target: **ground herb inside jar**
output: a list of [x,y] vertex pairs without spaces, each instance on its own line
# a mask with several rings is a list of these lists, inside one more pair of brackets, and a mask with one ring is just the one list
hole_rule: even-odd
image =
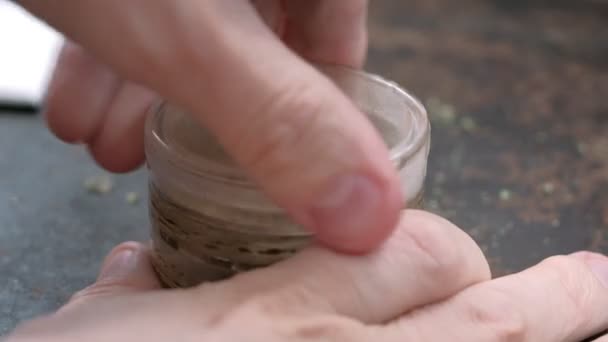
[[[152,180],[150,184],[150,215],[152,219],[152,236],[154,243],[153,264],[162,281],[169,287],[190,287],[206,281],[215,281],[230,277],[236,273],[270,265],[291,256],[309,244],[313,236],[296,225],[281,211],[264,211],[249,210],[229,201],[217,201],[211,196],[202,197],[187,190],[158,185]],[[168,123],[162,128],[167,143],[177,153],[182,153],[225,168],[238,170],[237,166],[211,134],[193,122],[190,117],[182,113],[168,119]],[[369,115],[369,119],[383,138],[388,148],[394,147],[401,139],[399,127],[378,115]],[[422,193],[415,196],[408,206],[418,206]],[[244,178],[239,181],[247,181],[244,174],[236,174]]]

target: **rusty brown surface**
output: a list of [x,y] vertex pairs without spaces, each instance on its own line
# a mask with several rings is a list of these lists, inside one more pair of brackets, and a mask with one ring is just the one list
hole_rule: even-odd
[[433,123],[433,143],[427,185],[427,203],[430,209],[444,215],[469,232],[481,245],[491,261],[495,274],[510,273],[531,265],[550,255],[568,253],[583,249],[608,252],[608,1],[558,0],[549,1],[433,0],[403,1],[373,0],[370,20],[371,48],[368,68],[398,82],[427,104]]

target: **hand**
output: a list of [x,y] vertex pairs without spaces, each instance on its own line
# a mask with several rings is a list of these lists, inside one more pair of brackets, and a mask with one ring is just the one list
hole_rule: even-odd
[[319,248],[311,248],[292,258],[271,267],[242,274],[227,281],[209,284],[186,290],[160,290],[147,259],[145,248],[135,243],[122,244],[110,254],[96,284],[76,294],[68,304],[52,315],[24,325],[8,338],[10,342],[37,341],[151,341],[339,341],[368,342],[411,341],[490,342],[494,341],[543,342],[579,341],[608,327],[608,258],[597,254],[583,253],[551,258],[521,273],[490,281],[489,267],[479,249],[467,235],[446,221],[426,213],[411,210],[404,213],[396,233],[377,252],[364,256],[345,256]]
[[99,164],[112,171],[129,171],[143,162],[143,116],[157,94],[188,109],[208,128],[272,199],[287,210],[295,220],[314,231],[322,242],[335,249],[348,252],[365,252],[377,246],[389,235],[397,222],[402,201],[398,179],[383,142],[364,116],[334,85],[304,60],[361,67],[367,50],[366,0],[241,0],[171,1],[73,0],[55,1],[19,0],[21,4],[72,39],[63,49],[47,95],[46,115],[50,128],[65,141],[86,144]]

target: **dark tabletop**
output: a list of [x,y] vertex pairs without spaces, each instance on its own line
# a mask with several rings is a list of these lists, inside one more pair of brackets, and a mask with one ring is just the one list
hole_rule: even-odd
[[[433,123],[433,140],[426,194],[427,207],[446,216],[468,232],[483,246],[496,275],[516,272],[549,256],[584,249],[608,252],[608,13],[608,2],[603,0],[459,0],[429,0],[409,1],[373,0],[371,18],[371,52],[368,68],[400,83],[427,104]],[[144,171],[112,178],[113,188],[107,193],[92,192],[86,179],[103,174],[79,147],[63,145],[48,134],[38,116],[16,115],[0,111],[0,335],[21,320],[52,310],[66,300],[72,292],[93,281],[102,257],[119,241],[147,238]],[[137,204],[127,198],[132,191],[142,198]]]

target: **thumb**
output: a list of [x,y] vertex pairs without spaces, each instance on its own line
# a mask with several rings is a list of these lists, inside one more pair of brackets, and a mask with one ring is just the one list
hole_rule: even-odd
[[147,247],[137,242],[124,242],[113,249],[105,259],[96,282],[73,295],[66,307],[70,307],[83,300],[101,296],[112,295],[158,289],[162,286],[156,276],[149,259],[149,251]]
[[100,271],[96,284],[114,284],[126,287],[143,290],[159,288],[160,286],[155,273],[151,265],[149,251],[148,247],[140,243],[134,242],[124,242],[113,249],[105,259]]

